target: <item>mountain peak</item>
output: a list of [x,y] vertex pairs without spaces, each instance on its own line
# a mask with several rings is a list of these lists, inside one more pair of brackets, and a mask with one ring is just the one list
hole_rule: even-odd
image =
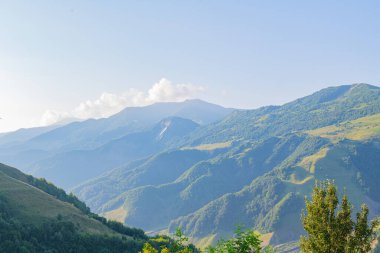
[[320,90],[308,96],[303,97],[284,105],[288,107],[303,105],[310,105],[314,104],[316,105],[322,103],[331,102],[338,99],[342,98],[346,99],[351,98],[359,99],[358,101],[364,97],[376,95],[373,93],[379,93],[380,89],[379,87],[371,85],[364,83],[356,83],[356,84],[336,86],[328,87]]
[[350,85],[349,93],[350,92],[354,91],[357,92],[366,92],[372,90],[380,90],[380,87],[379,87],[372,85],[364,83],[357,83]]
[[365,88],[376,89],[380,89],[380,87],[373,85],[365,83],[355,83],[350,86],[353,88]]

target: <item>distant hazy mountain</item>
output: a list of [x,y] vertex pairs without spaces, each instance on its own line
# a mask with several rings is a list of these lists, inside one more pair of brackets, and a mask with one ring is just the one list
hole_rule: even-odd
[[9,146],[17,144],[21,142],[24,142],[44,133],[52,130],[60,126],[56,125],[53,125],[55,126],[40,127],[30,128],[25,128],[17,130],[12,132],[4,133],[0,136],[0,145],[4,145],[6,144]]
[[81,122],[76,122],[43,134],[32,139],[28,144],[33,147],[44,148],[47,146],[51,149],[68,150],[83,148],[93,148],[106,143],[114,139],[119,138],[127,134],[151,128],[156,123],[165,118],[174,116],[189,119],[199,124],[205,124],[219,120],[223,118],[233,110],[199,100],[187,100],[183,102],[156,103],[152,105],[141,107],[130,107],[108,118],[95,120],[93,119]]
[[[59,127],[53,126],[49,128],[45,128],[27,129],[8,134],[0,137],[0,160],[7,163],[18,167],[26,171],[30,171],[29,166],[33,163],[45,159],[63,152],[69,152],[75,150],[90,150],[95,149],[112,141],[133,133],[147,131],[153,127],[156,123],[165,118],[172,117],[179,117],[191,120],[199,124],[206,124],[220,120],[233,110],[199,100],[189,100],[182,102],[158,103],[143,107],[135,107],[127,108],[111,117],[97,120],[93,119],[80,122],[75,122]],[[7,145],[11,140],[14,145]]]
[[171,117],[162,120],[149,130],[129,134],[121,138],[109,142],[93,150],[76,150],[60,153],[32,164],[29,169],[32,174],[39,177],[43,177],[67,189],[77,185],[84,181],[99,175],[108,169],[139,159],[146,157],[165,149],[185,136],[196,129],[199,125],[191,120],[175,117]]
[[[335,179],[341,193],[345,188],[356,208],[364,201],[370,206],[371,216],[380,214],[379,170],[380,158],[380,88],[365,84],[355,84],[324,89],[311,95],[281,106],[264,107],[256,110],[235,111],[222,120],[199,127],[183,139],[179,148],[168,153],[163,153],[121,167],[77,187],[74,191],[96,211],[129,224],[153,231],[167,230],[172,231],[177,227],[182,227],[186,233],[201,244],[211,243],[221,236],[230,235],[238,224],[253,227],[271,237],[271,242],[276,244],[297,240],[302,232],[300,221],[301,210],[304,206],[304,197],[309,195],[315,179]],[[190,159],[183,163],[184,156]]]

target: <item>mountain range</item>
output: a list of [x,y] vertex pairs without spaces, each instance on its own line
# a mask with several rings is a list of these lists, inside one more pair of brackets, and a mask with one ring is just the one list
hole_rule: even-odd
[[159,103],[143,107],[127,108],[111,117],[97,120],[92,119],[80,122],[74,122],[63,126],[59,126],[25,129],[6,134],[0,137],[0,158],[4,163],[14,166],[34,175],[45,178],[66,189],[74,186],[85,180],[96,176],[108,169],[141,158],[148,156],[167,148],[201,124],[207,124],[221,119],[233,110],[198,100],[189,100],[182,102]]
[[179,103],[161,103],[139,108],[128,108],[110,118],[71,123],[67,125],[16,132],[0,136],[1,160],[39,177],[44,177],[60,186],[71,190],[95,212],[104,216],[153,233],[172,233],[179,226],[197,245],[202,247],[216,242],[218,238],[230,236],[238,224],[259,230],[272,245],[281,245],[296,241],[303,232],[300,217],[304,204],[304,198],[309,196],[316,180],[332,179],[336,182],[340,194],[347,192],[356,210],[363,201],[369,205],[371,217],[380,215],[380,194],[378,186],[380,175],[380,87],[364,84],[354,84],[327,88],[281,106],[268,106],[252,110],[235,110],[211,104],[198,100],[191,100]]

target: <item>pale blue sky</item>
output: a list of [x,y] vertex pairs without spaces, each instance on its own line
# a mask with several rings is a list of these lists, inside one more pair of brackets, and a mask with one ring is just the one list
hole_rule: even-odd
[[190,84],[199,89],[190,95],[230,107],[255,108],[265,105],[283,103],[325,87],[358,82],[364,82],[379,85],[380,75],[380,1],[241,1],[207,1],[203,0],[175,1],[91,1],[5,0],[0,2],[0,116],[4,118],[0,122],[0,132],[40,124],[40,118],[47,109],[70,114],[83,101],[97,99],[104,92],[121,94],[133,88],[146,94],[149,89],[163,78],[170,80],[172,86],[179,84]]

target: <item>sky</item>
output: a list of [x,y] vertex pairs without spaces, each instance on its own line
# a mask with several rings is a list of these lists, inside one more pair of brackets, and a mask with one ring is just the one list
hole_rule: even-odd
[[141,106],[162,101],[180,101],[191,98],[198,98],[229,107],[242,108],[256,108],[267,105],[282,104],[329,86],[334,86],[362,82],[379,86],[380,74],[380,1],[321,0],[315,1],[194,0],[183,1],[165,0],[158,1],[74,0],[34,0],[0,0],[0,133],[21,128],[48,125],[69,118],[93,118],[106,117],[128,106]]

